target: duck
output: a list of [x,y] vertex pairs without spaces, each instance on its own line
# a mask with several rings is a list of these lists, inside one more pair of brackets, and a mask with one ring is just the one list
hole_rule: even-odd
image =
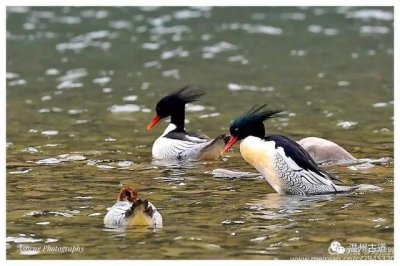
[[137,190],[131,187],[125,187],[120,190],[117,199],[117,201],[112,207],[108,208],[108,211],[103,220],[106,227],[117,228],[121,227],[136,226],[151,226],[154,228],[162,228],[163,220],[161,214],[157,210],[155,206],[147,200],[139,199]]
[[204,160],[214,160],[220,157],[220,153],[224,147],[229,138],[224,134],[220,135],[214,139],[211,139],[205,135],[197,133],[190,133],[185,130],[185,108],[186,104],[196,101],[200,97],[206,93],[200,89],[187,85],[182,88],[167,95],[158,101],[155,108],[156,114],[147,127],[147,130],[151,130],[159,121],[170,116],[171,120],[161,136],[156,139],[152,147],[152,155],[154,159]]
[[319,164],[324,163],[349,162],[356,162],[357,160],[355,157],[342,147],[333,141],[318,137],[306,137],[296,142],[301,146],[308,152],[315,162]]
[[233,121],[230,126],[230,139],[222,151],[222,155],[229,150],[236,142],[241,140],[240,147],[240,152],[244,160],[258,170],[276,192],[280,194],[293,195],[301,195],[306,196],[324,194],[350,192],[358,187],[335,184],[340,180],[334,176],[321,169],[304,148],[296,142],[283,135],[266,135],[264,124],[263,122],[279,115],[283,111],[267,109],[266,105],[256,105],[246,113]]

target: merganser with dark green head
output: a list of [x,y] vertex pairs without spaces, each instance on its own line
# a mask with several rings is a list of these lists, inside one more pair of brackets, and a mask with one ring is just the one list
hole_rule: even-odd
[[161,136],[157,138],[152,147],[152,154],[154,159],[180,159],[184,160],[191,159],[218,159],[221,151],[226,143],[227,138],[225,135],[221,135],[214,139],[211,139],[204,135],[196,133],[188,133],[185,129],[184,125],[185,121],[185,104],[192,102],[197,101],[200,96],[204,95],[204,91],[186,85],[185,87],[162,98],[156,105],[156,115],[146,128],[150,130],[163,118],[171,117],[171,121]]
[[265,135],[264,121],[274,117],[282,111],[270,110],[266,109],[266,105],[255,106],[246,114],[234,120],[230,127],[231,136],[229,141],[222,151],[222,154],[229,150],[237,141],[241,140],[240,149],[241,154],[245,161],[250,164],[258,170],[273,188],[275,191],[281,194],[300,195],[312,195],[333,193],[348,192],[353,191],[358,186],[351,186],[337,185],[332,180],[338,180],[321,169],[318,166],[308,153],[298,144],[290,139],[282,135]]

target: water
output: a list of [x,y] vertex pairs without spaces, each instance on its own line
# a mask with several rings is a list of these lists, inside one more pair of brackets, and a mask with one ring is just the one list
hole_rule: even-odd
[[[158,8],[106,8],[102,7],[58,8],[39,7],[33,8],[9,7],[7,16],[7,259],[68,259],[163,259],[167,258],[286,259],[296,256],[327,256],[330,243],[336,239],[346,248],[352,243],[385,243],[388,248],[393,246],[393,8],[343,8],[313,7],[235,8],[178,7]],[[360,191],[349,194],[302,198],[276,195],[266,182],[252,175],[235,178],[213,176],[213,170],[220,169],[256,173],[240,156],[237,146],[221,161],[174,164],[151,161],[151,145],[167,125],[161,122],[151,133],[144,130],[154,114],[154,107],[158,98],[188,83],[201,85],[208,94],[187,109],[187,129],[216,136],[227,131],[232,120],[256,103],[286,110],[286,116],[268,121],[267,130],[272,133],[282,133],[296,140],[308,136],[320,136],[341,144],[357,158],[384,159],[367,164],[323,166],[325,170],[342,177],[343,183],[376,185],[381,191]],[[107,208],[113,204],[121,185],[133,185],[139,189],[139,195],[156,205],[164,217],[164,229],[135,228],[119,231],[105,229],[102,223]],[[69,247],[82,246],[83,252],[36,251],[31,249],[49,247]]]

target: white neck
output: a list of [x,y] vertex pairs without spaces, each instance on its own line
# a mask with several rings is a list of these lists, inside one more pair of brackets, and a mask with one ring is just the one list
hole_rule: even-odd
[[170,122],[162,135],[163,136],[167,135],[169,133],[177,128],[177,126],[175,124],[171,123]]

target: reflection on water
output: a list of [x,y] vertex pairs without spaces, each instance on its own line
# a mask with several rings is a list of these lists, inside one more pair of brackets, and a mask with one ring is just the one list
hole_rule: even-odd
[[[345,245],[352,243],[386,243],[389,248],[393,245],[393,8],[379,7],[134,7],[7,7],[7,240],[7,258],[74,259],[142,259],[183,258],[270,259],[297,256],[328,256],[327,249],[333,239]],[[369,184],[378,188],[368,187],[350,194],[307,197],[279,196],[241,157],[237,146],[221,160],[204,162],[155,161],[151,157],[151,145],[168,124],[162,122],[150,133],[144,128],[154,115],[154,107],[159,98],[188,83],[202,86],[208,94],[187,108],[186,126],[189,131],[205,133],[211,137],[226,133],[232,120],[253,105],[267,103],[272,108],[285,110],[284,116],[270,121],[267,127],[268,132],[284,134],[296,140],[310,136],[324,137],[342,145],[357,158],[369,158],[349,163],[323,165],[324,169],[338,176],[347,184]],[[102,219],[123,185],[132,185],[138,188],[140,196],[153,202],[164,218],[164,228],[157,230],[146,228],[128,228],[122,231],[105,228]],[[27,244],[34,247],[82,245],[84,252],[58,254],[22,248]]]

